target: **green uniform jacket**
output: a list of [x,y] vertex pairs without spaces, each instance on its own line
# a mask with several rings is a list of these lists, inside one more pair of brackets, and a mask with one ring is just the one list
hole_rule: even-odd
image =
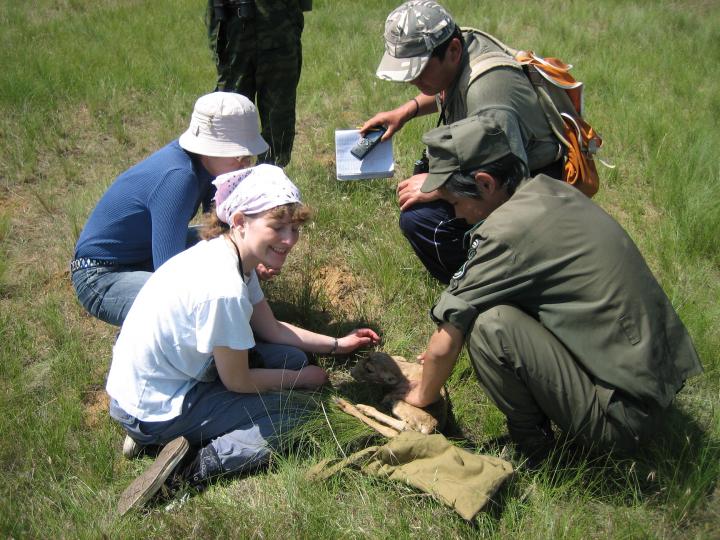
[[534,89],[525,74],[518,69],[499,67],[487,72],[471,82],[470,77],[471,73],[470,60],[488,52],[498,52],[502,50],[489,39],[469,29],[463,29],[463,36],[466,46],[466,52],[463,56],[461,72],[456,82],[446,93],[445,123],[449,124],[487,110],[498,109],[510,111],[516,122],[515,126],[510,126],[507,133],[509,138],[520,138],[527,154],[523,158],[530,171],[542,168],[556,161],[560,156],[560,144],[549,126]]
[[448,322],[467,334],[479,313],[500,304],[514,305],[535,318],[558,339],[596,381],[620,390],[647,404],[655,403],[664,408],[670,403],[687,378],[703,371],[690,337],[664,292],[655,279],[633,241],[615,220],[573,186],[542,175],[523,182],[514,195],[472,231],[468,260],[453,277],[448,287],[431,311],[435,322]]

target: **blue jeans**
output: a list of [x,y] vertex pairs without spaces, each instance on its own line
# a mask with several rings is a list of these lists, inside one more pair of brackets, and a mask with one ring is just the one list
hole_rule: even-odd
[[149,271],[139,270],[135,267],[129,266],[119,266],[115,267],[99,267],[84,269],[79,269],[72,273],[72,282],[81,305],[93,316],[103,321],[116,326],[121,326],[137,295],[142,287],[153,273]]
[[[72,282],[79,301],[88,313],[105,322],[117,326],[121,326],[125,319],[139,291],[152,274],[152,264],[145,265],[121,265],[114,267],[99,267],[84,269],[79,269],[72,273]],[[186,237],[186,248],[190,247],[200,240],[200,225],[189,225]]]
[[[257,394],[241,394],[227,390],[220,380],[210,382],[199,382],[185,395],[181,415],[168,421],[156,422],[146,422],[140,421],[123,411],[113,398],[110,405],[110,415],[122,425],[130,437],[142,445],[162,445],[182,435],[194,446],[211,446],[219,458],[224,473],[238,473],[265,464],[269,459],[272,451],[280,450],[285,435],[300,423],[307,412],[307,400],[299,399],[298,391]],[[255,346],[263,358],[265,368],[298,371],[307,364],[306,354],[295,347],[264,343],[259,343]]]

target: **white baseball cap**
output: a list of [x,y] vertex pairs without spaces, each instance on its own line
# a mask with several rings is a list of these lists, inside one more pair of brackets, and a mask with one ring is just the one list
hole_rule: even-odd
[[196,101],[188,130],[179,137],[179,144],[183,149],[196,154],[214,157],[234,157],[258,155],[268,150],[269,146],[260,134],[258,126],[258,115],[254,104],[247,98],[239,94],[226,92],[214,92],[201,97]]

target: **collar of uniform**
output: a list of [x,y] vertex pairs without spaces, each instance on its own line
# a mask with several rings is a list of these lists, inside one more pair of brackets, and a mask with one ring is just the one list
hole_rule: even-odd
[[[534,177],[529,176],[520,181],[515,190],[515,193],[522,189],[530,183],[534,178]],[[512,197],[511,195],[510,200]]]
[[465,233],[463,237],[463,249],[467,249],[470,243],[472,237],[480,226],[485,222],[485,220],[481,220]]
[[469,64],[469,57],[467,45],[463,45],[463,50],[458,72],[455,78],[449,87],[445,91],[435,96],[437,101],[437,96],[442,96],[439,101],[440,115],[437,125],[446,124],[453,122],[447,118],[446,111],[449,105],[455,98],[459,91],[463,78],[469,80],[470,69]]
[[[464,234],[463,239],[463,249],[468,249],[472,237],[476,232],[484,223],[487,219],[483,219],[478,222],[473,226]],[[518,185],[515,191],[515,193],[529,184],[529,182],[534,178],[528,177],[522,180]]]

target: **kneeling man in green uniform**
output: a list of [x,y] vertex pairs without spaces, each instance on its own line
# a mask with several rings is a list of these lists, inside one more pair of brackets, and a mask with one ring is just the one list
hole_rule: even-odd
[[492,115],[476,116],[428,132],[422,139],[428,146],[431,172],[422,187],[426,193],[438,189],[454,207],[456,215],[476,225],[468,232],[468,257],[430,312],[438,327],[426,347],[422,381],[409,389],[405,401],[421,407],[436,401],[465,343],[480,384],[507,419],[509,434],[522,454],[539,462],[553,448],[551,421],[578,443],[595,448],[632,452],[650,438],[663,420],[664,412],[688,378],[703,371],[689,334],[632,240],[615,220],[573,186],[544,175],[526,178],[522,147],[506,136],[504,111],[497,111]]

